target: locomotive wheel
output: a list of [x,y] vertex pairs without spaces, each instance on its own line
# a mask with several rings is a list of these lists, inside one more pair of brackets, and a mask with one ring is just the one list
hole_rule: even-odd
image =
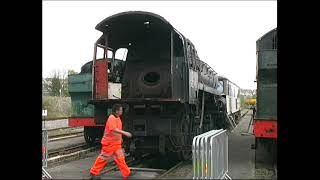
[[181,151],[179,155],[181,160],[186,160],[190,159],[192,154],[191,151]]
[[84,127],[84,138],[86,142],[89,146],[92,146],[94,143],[97,137],[95,132],[93,128],[89,127]]

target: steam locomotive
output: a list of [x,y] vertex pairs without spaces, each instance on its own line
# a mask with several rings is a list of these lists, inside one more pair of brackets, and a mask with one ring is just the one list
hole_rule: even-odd
[[[235,124],[229,118],[227,104],[228,89],[227,85],[222,83],[228,79],[221,79],[215,71],[198,57],[196,49],[190,40],[184,36],[162,17],[154,13],[138,11],[130,11],[109,16],[98,24],[95,28],[103,33],[94,46],[94,59],[83,66],[79,74],[69,76],[69,91],[72,101],[72,116],[69,120],[69,127],[84,126],[84,136],[87,143],[91,144],[102,137],[104,126],[114,104],[119,103],[123,105],[124,111],[122,118],[124,128],[135,136],[130,140],[124,139],[124,148],[136,156],[144,152],[155,152],[166,155],[171,155],[180,159],[186,159],[190,158],[192,140],[194,136],[213,129],[228,128]],[[232,112],[238,117],[238,111]]]
[[257,69],[256,73],[257,91],[256,112],[254,118],[253,129],[255,137],[256,150],[255,155],[255,161],[256,167],[268,165],[272,165],[276,164],[277,160],[277,49],[278,45],[277,34],[277,27],[267,33],[261,37],[256,41]]

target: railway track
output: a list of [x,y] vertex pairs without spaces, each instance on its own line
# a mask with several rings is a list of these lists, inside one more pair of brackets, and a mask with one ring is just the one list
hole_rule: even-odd
[[241,115],[240,119],[244,117],[250,110],[248,110],[243,114]]
[[48,156],[51,157],[55,157],[55,156],[68,154],[81,150],[83,150],[89,147],[87,145],[86,143],[80,143],[82,144],[78,144],[71,146],[64,147],[52,150],[49,150],[48,152]]
[[[232,129],[229,131],[232,132],[235,130],[233,129],[237,129],[236,128],[244,116],[248,114],[247,113],[251,110],[249,109],[247,110],[246,111],[246,112],[241,115],[241,116],[236,123],[236,126]],[[242,111],[242,110],[241,109],[241,111]]]
[[75,160],[79,159],[83,156],[91,152],[95,151],[99,149],[99,145],[98,144],[90,147],[85,143],[80,143],[82,144],[78,144],[71,146],[69,146],[57,149],[51,150],[49,150],[48,154],[48,158],[47,163],[48,161],[48,166],[51,166],[59,163],[63,163],[67,161]]
[[83,130],[83,127],[78,128],[80,127],[59,127],[61,128],[47,129],[48,134],[49,133],[51,133],[55,131],[59,131],[72,130]]
[[77,137],[81,137],[82,136],[83,138],[83,135],[84,137],[83,132],[70,132],[72,133],[61,134],[53,136],[50,136],[48,140],[48,142],[57,141],[61,140],[66,139]]
[[[139,172],[142,174],[141,172],[154,172],[158,174],[153,178],[150,179],[161,179],[180,167],[180,166],[184,164],[185,161],[178,162],[168,166],[165,168],[156,168],[156,166],[154,162],[160,158],[162,157],[151,155],[153,154],[146,153],[139,159],[135,159],[131,156],[130,155],[126,155],[126,162],[132,172],[133,171]],[[107,173],[111,173],[112,176],[112,172],[114,171],[118,171],[118,168],[114,162],[112,161],[108,167],[101,172],[101,176],[102,176]]]
[[169,175],[169,174],[183,165],[185,161],[182,161],[178,163],[169,169],[165,171],[159,175],[154,178],[155,179],[161,179],[166,176]]
[[[138,160],[134,158],[128,154],[126,156],[126,164],[129,166],[134,165],[140,163],[141,163],[141,159],[138,159]],[[109,172],[116,170],[118,168],[116,164],[115,164],[113,160],[110,164],[110,167],[103,170],[102,169],[101,175],[102,175]],[[142,154],[142,158],[146,158],[147,156],[147,159],[150,155],[151,154],[147,153],[143,155]]]
[[48,136],[48,142],[61,140],[71,138],[83,136],[83,128],[78,128],[62,127],[63,128],[49,129],[47,130]]

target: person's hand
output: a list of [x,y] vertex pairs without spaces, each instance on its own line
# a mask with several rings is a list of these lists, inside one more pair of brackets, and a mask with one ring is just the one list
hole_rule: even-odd
[[126,136],[129,138],[133,137],[131,136],[133,135],[129,132],[126,132]]

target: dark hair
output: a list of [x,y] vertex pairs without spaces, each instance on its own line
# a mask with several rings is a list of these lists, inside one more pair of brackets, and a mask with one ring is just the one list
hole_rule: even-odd
[[116,112],[116,111],[121,110],[119,109],[123,106],[120,104],[114,104],[112,108],[112,112],[115,116]]

